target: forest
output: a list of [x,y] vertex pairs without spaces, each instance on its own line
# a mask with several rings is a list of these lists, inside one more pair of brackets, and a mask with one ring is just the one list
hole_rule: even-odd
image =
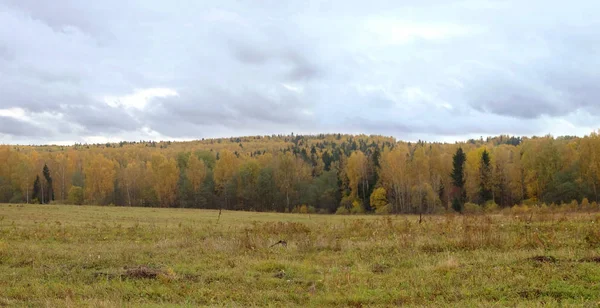
[[65,146],[48,145],[40,146],[0,145],[0,203],[37,203],[155,207],[169,207],[313,213],[440,213],[478,206],[503,208],[521,204],[531,205],[592,204],[598,202],[598,186],[600,182],[600,134],[593,132],[583,137],[514,137],[505,135],[453,143],[403,142],[391,137],[341,134],[253,136],[233,138],[207,139],[184,142],[161,142],[147,141]]

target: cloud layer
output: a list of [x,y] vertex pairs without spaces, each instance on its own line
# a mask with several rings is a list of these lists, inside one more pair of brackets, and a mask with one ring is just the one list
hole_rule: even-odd
[[91,142],[150,139],[186,139],[254,134],[339,132],[393,135],[400,138],[450,141],[483,135],[585,134],[600,126],[600,59],[597,55],[600,50],[600,2],[579,0],[555,4],[544,1],[439,1],[316,1],[270,1],[244,4],[234,1],[203,2],[188,0],[170,4],[159,0],[102,1],[96,2],[61,0],[48,3],[31,0],[0,0],[0,139],[2,143]]

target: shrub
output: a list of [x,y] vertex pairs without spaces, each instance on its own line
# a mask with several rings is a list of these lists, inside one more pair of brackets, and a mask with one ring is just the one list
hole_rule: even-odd
[[591,206],[589,200],[586,198],[584,198],[581,203],[581,209],[588,210],[592,207]]
[[452,209],[457,212],[460,213],[464,212],[463,211],[463,207],[459,199],[458,198],[454,198],[452,202]]
[[528,206],[533,206],[538,204],[538,199],[534,197],[529,199],[523,200],[522,204]]
[[343,197],[340,202],[340,207],[345,207],[343,208],[349,209],[352,207],[353,199],[353,197],[347,195]]
[[22,203],[24,199],[22,194],[19,192],[15,192],[12,197],[9,201],[9,203]]
[[84,198],[83,192],[83,188],[78,186],[72,186],[68,194],[68,201],[70,204],[79,205],[83,204]]
[[528,205],[522,204],[523,205],[518,205],[514,206],[511,210],[512,213],[516,215],[520,215],[528,213],[532,210],[531,209]]
[[379,208],[386,207],[388,204],[386,196],[386,192],[385,188],[379,187],[381,188],[376,188],[372,193],[370,197],[370,201],[371,207],[375,208],[376,212]]
[[302,204],[304,205],[297,206],[291,211],[294,213],[299,213],[303,214],[312,213],[316,213],[316,211],[315,207],[306,205],[307,204]]
[[471,214],[482,213],[483,211],[483,207],[477,204],[468,202],[464,204],[464,212],[467,213]]
[[342,206],[341,206],[339,207],[338,207],[335,214],[342,215],[346,215],[350,214],[350,212],[346,207]]
[[378,214],[390,214],[392,211],[392,205],[390,204],[386,204],[385,206],[381,206],[376,208],[375,212]]
[[569,210],[570,211],[575,211],[579,210],[579,204],[577,200],[573,200],[572,202],[567,205],[565,205],[565,209]]
[[351,213],[354,214],[363,214],[365,213],[365,209],[361,202],[358,200],[354,200],[352,204]]
[[483,209],[485,211],[483,212],[490,213],[496,212],[499,210],[499,206],[493,201],[491,200],[487,202],[486,202]]

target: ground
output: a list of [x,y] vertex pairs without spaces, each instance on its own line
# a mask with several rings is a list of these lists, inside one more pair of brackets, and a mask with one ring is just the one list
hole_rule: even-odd
[[[52,205],[0,205],[0,306],[101,307],[128,306],[316,306],[483,306],[600,306],[600,213],[512,212],[472,216],[450,215],[426,216],[420,225],[416,216],[349,216],[234,212],[225,211],[218,219],[218,211],[204,210]],[[271,246],[281,240],[288,244]]]

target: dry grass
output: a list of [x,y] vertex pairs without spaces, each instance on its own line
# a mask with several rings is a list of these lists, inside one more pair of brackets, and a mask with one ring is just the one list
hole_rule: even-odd
[[[519,215],[509,212],[490,215],[466,216],[451,215],[426,217],[421,225],[415,216],[335,216],[267,213],[224,212],[217,225],[217,211],[172,209],[20,205],[0,205],[0,306],[84,306],[105,307],[128,306],[394,306],[595,306],[600,304],[600,251],[597,214],[544,211]],[[283,240],[287,245],[272,245]]]

